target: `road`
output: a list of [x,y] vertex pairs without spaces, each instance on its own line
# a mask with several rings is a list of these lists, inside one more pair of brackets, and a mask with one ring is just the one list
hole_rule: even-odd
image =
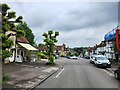
[[40,88],[116,88],[120,87],[119,82],[119,81],[114,78],[113,75],[113,74],[106,70],[101,68],[98,68],[93,65],[89,63],[89,60],[83,59],[81,58],[77,60],[70,60],[65,58],[61,58],[57,60],[56,61],[62,65],[63,65],[64,68],[60,70],[49,78],[44,82],[36,87],[35,89]]

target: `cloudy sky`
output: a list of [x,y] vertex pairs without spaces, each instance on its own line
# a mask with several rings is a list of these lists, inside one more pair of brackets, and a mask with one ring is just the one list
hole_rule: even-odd
[[117,2],[7,2],[7,3],[11,8],[14,11],[16,11],[17,15],[22,15],[24,19],[32,30],[35,36],[36,42],[38,43],[40,43],[44,42],[41,40],[43,39],[42,34],[47,31],[52,29],[53,30],[58,31],[60,32],[60,36],[58,38],[59,42],[56,44],[61,44],[65,43],[66,45],[71,47],[84,46],[94,46],[95,44],[99,44],[103,39],[104,41],[104,35],[108,32],[110,31],[117,26],[118,14],[118,9]]

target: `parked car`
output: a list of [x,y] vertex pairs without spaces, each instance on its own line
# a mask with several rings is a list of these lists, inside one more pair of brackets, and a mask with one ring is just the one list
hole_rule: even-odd
[[84,56],[85,59],[90,59],[90,56]]
[[35,58],[33,56],[31,59],[31,62],[35,62]]
[[114,72],[114,76],[115,78],[120,80],[120,66],[118,66]]
[[95,56],[96,55],[91,55],[90,58],[90,63],[94,64]]
[[94,63],[97,67],[101,67],[110,68],[111,66],[111,62],[105,57],[107,56],[101,55],[95,55],[95,58],[92,59],[94,59]]
[[70,56],[66,56],[67,59],[70,59]]
[[56,54],[55,57],[55,59],[58,59],[59,57],[60,56]]
[[78,59],[78,57],[74,56],[72,56],[68,58],[72,59]]
[[12,56],[10,57],[9,57],[5,59],[5,63],[14,62],[14,57]]

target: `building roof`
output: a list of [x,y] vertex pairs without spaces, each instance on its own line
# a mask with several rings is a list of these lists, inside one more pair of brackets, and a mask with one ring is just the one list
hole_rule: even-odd
[[99,45],[96,46],[98,47],[105,47],[106,45],[106,41],[102,41]]
[[91,52],[94,50],[94,47],[89,47],[91,48],[87,48],[89,49],[86,51]]
[[[63,45],[56,45],[55,48],[56,51],[70,51],[68,46],[67,48],[65,44],[61,44]],[[44,46],[38,46],[38,50],[44,51],[48,51],[48,47]]]
[[[68,48],[66,48],[62,45],[58,45],[60,46],[56,46],[55,49],[56,50],[61,51],[65,51],[66,50],[67,52]],[[39,45],[38,50],[43,50],[47,51],[49,49],[45,46],[40,46]]]
[[27,43],[17,43],[20,45],[30,51],[36,51],[39,50],[29,44]]
[[17,38],[17,42],[22,43],[29,43],[29,41],[23,36],[24,37]]
[[43,50],[47,51],[49,49],[45,46],[40,46],[39,45],[38,50]]
[[56,50],[61,50],[62,51],[63,46],[56,46]]

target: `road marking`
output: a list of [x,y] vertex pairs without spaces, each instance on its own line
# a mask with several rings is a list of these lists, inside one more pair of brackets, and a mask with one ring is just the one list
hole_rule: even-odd
[[57,79],[62,72],[63,72],[64,68],[56,75],[56,77]]
[[102,70],[111,76],[115,76],[113,74],[105,70]]

